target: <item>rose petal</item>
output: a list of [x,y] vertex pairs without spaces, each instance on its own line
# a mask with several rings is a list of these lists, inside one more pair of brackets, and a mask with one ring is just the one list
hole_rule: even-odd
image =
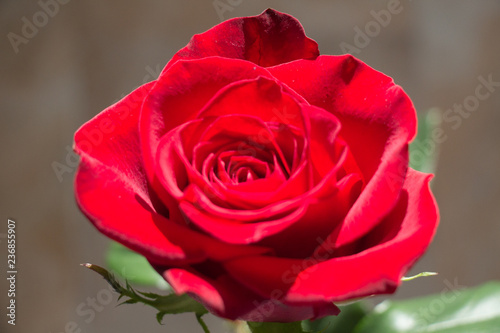
[[[120,177],[126,178],[123,174],[118,174],[112,171],[107,166],[83,158],[77,172],[75,187],[77,202],[82,211],[96,227],[100,231],[107,236],[119,242],[154,261],[165,262],[181,262],[185,263],[204,260],[205,256],[203,252],[186,250],[172,242],[167,236],[163,234],[153,221],[151,216],[155,212],[147,203],[148,199],[143,197],[140,193],[131,188],[135,184],[129,179],[121,180]],[[116,180],[109,182],[107,178]]]
[[[158,147],[158,162],[156,175],[161,183],[171,196],[176,199],[167,202],[169,209],[174,212],[178,201],[182,196],[182,188],[190,183],[195,184],[209,193],[212,197],[216,196],[221,201],[236,208],[258,206],[262,200],[257,193],[251,193],[245,192],[246,199],[234,199],[234,195],[227,197],[225,191],[221,191],[226,187],[217,187],[212,185],[208,177],[204,177],[190,160],[189,151],[194,150],[193,143],[200,142],[210,142],[215,145],[214,150],[227,145],[232,148],[233,144],[243,143],[256,133],[260,134],[259,139],[265,137],[261,148],[258,143],[252,153],[257,154],[259,150],[266,149],[273,151],[280,150],[274,140],[273,135],[262,121],[253,117],[237,115],[233,115],[216,118],[206,118],[189,122],[173,130],[162,139]],[[273,202],[263,201],[264,206]],[[201,156],[196,156],[196,160],[202,160]],[[272,185],[268,183],[267,188]]]
[[[196,120],[179,127],[164,138],[159,148],[159,159],[158,175],[166,188],[170,190],[178,186],[178,178],[182,180],[183,187],[179,190],[174,205],[181,201],[189,204],[184,212],[190,219],[202,229],[227,242],[242,243],[254,242],[274,235],[277,240],[265,242],[266,246],[278,249],[286,248],[290,251],[290,255],[296,255],[297,251],[312,253],[317,236],[326,237],[338,224],[344,217],[348,207],[352,202],[351,190],[346,188],[340,194],[336,188],[336,173],[342,165],[342,158],[339,157],[338,163],[312,190],[304,192],[287,200],[275,202],[269,202],[261,209],[243,210],[227,208],[220,203],[238,199],[244,201],[249,199],[241,196],[252,197],[253,193],[246,192],[240,196],[234,197],[237,193],[228,189],[221,183],[210,184],[207,178],[202,176],[196,169],[189,165],[187,157],[181,152],[176,151],[183,137],[195,137],[204,132],[197,125],[203,128],[200,124],[212,122],[205,117],[203,120]],[[307,218],[286,217],[299,207],[306,207],[310,202],[314,202],[314,206],[308,210]],[[282,232],[296,222],[300,222],[301,227],[293,228],[293,232]],[[253,223],[242,227],[245,231],[236,232],[234,228],[241,228],[231,224]],[[297,247],[292,244],[298,240],[305,246]],[[179,131],[181,138],[172,134]],[[189,173],[190,182],[183,180],[187,178]],[[214,196],[219,198],[214,204]],[[284,235],[276,235],[279,231]],[[239,128],[245,128],[242,124]]]
[[191,222],[196,225],[202,230],[219,240],[232,244],[250,244],[255,243],[266,237],[276,234],[298,221],[304,214],[308,205],[304,203],[294,210],[283,216],[279,215],[268,220],[260,221],[258,220],[251,223],[235,223],[234,219],[227,219],[207,213],[187,201],[180,202],[180,208]]
[[170,200],[155,176],[156,156],[158,144],[161,138],[170,130],[194,118],[201,108],[223,87],[238,80],[255,78],[259,76],[267,76],[271,77],[267,70],[246,61],[216,57],[186,61],[179,61],[172,65],[168,71],[162,73],[150,91],[149,95],[145,98],[141,113],[139,126],[142,152],[146,173],[151,185],[165,203]]
[[[303,144],[298,148],[297,141],[304,139],[295,137],[286,124],[279,131],[262,125],[251,132],[245,129],[246,125],[237,119],[225,118],[221,125],[220,134],[227,132],[231,128],[238,128],[237,135],[242,135],[245,142],[237,143],[237,139],[231,140],[229,133],[224,136],[228,138],[227,146],[229,150],[222,152],[218,146],[222,145],[221,140],[214,140],[197,145],[193,158],[196,167],[203,160],[208,163],[207,155],[214,153],[219,160],[222,156],[226,156],[227,162],[218,161],[219,166],[218,177],[214,177],[212,185],[223,198],[225,202],[239,208],[256,209],[283,200],[295,197],[307,191],[310,184],[308,162]],[[231,161],[251,161],[255,159],[262,165],[253,164],[255,168],[269,170],[269,166],[273,166],[273,171],[265,174],[267,176],[248,182],[238,183],[231,180],[225,169],[231,167]],[[273,151],[284,151],[279,161]],[[262,140],[267,137],[261,144],[252,142],[256,140]],[[287,147],[294,144],[294,148]],[[273,144],[267,148],[268,144]],[[285,165],[290,165],[285,169]]]
[[319,303],[315,306],[303,305],[305,306],[288,306],[279,301],[280,294],[273,300],[264,299],[244,287],[233,279],[226,275],[221,276],[217,279],[213,279],[179,268],[166,270],[163,275],[177,294],[187,293],[195,299],[204,304],[207,309],[215,315],[234,320],[236,319],[261,322],[286,322],[309,319],[314,319],[329,315],[336,315],[340,312],[338,308],[330,302]]
[[[75,195],[80,208],[98,228],[110,237],[141,253],[154,252],[162,252],[161,256],[173,258],[185,258],[186,254],[178,247],[172,244],[161,235],[152,231],[146,226],[137,231],[137,240],[131,237],[134,233],[135,226],[124,223],[120,225],[121,220],[112,218],[111,210],[107,219],[103,216],[98,219],[91,211],[101,207],[105,201],[100,201],[103,195],[96,191],[95,196],[88,195],[96,190],[92,187],[99,182],[106,184],[106,175],[112,173],[113,178],[121,177],[115,181],[125,183],[126,188],[147,205],[151,205],[150,195],[142,166],[141,153],[137,125],[141,103],[155,82],[151,82],[137,89],[120,101],[106,109],[81,127],[75,134],[75,142],[74,149],[81,157],[81,162],[75,178]],[[149,212],[142,208],[137,213],[149,216]],[[112,196],[117,199],[117,194]],[[133,230],[126,232],[128,228]],[[149,232],[152,236],[148,237]]]
[[311,106],[307,108],[311,128],[309,144],[310,146],[310,162],[309,162],[317,173],[317,178],[321,179],[327,175],[331,170],[335,168],[339,161],[341,154],[338,136],[341,126],[341,125],[337,118],[323,109]]
[[[264,297],[269,297],[270,293],[277,289],[286,292],[285,300],[289,302],[339,301],[381,293],[392,293],[401,282],[401,278],[424,252],[433,238],[439,219],[436,203],[429,189],[429,182],[432,176],[409,169],[402,193],[395,208],[377,228],[374,235],[366,239],[368,249],[354,255],[330,259],[323,257],[309,258],[304,260],[288,259],[266,256],[248,257],[235,259],[224,264],[229,274],[241,283]],[[380,237],[388,233],[392,238]],[[263,270],[267,274],[260,274]]]
[[349,181],[337,183],[336,188],[330,185],[319,186],[300,197],[301,200],[308,200],[309,203],[307,211],[301,219],[286,229],[258,243],[259,245],[269,247],[273,249],[277,256],[292,258],[307,258],[313,254],[320,240],[327,239],[330,234],[338,233],[342,225],[342,222],[352,204],[352,197],[358,195],[361,181],[358,175],[352,174],[348,177],[344,177]]
[[303,28],[298,20],[291,16],[268,8],[261,15],[250,17],[236,18],[225,21],[201,34],[193,36],[188,45],[176,53],[164,70],[168,70],[178,59],[195,59],[213,56],[247,60],[263,67],[271,66],[299,59],[315,59],[319,54],[317,43],[306,37]]
[[150,83],[139,88],[122,100],[102,112],[79,129],[75,135],[75,150],[81,157],[81,162],[76,174],[75,185],[76,200],[81,210],[102,233],[138,252],[153,261],[159,262],[180,263],[196,262],[210,257],[222,259],[228,259],[228,254],[241,255],[270,250],[251,246],[241,247],[222,243],[178,225],[159,215],[151,202],[151,194],[148,189],[146,177],[142,165],[137,124],[140,107],[143,98],[154,83]]
[[81,156],[83,161],[88,161],[89,164],[102,164],[106,166],[110,166],[119,173],[126,175],[128,181],[141,196],[148,201],[148,193],[142,165],[141,150],[137,126],[141,104],[151,88],[154,86],[155,82],[151,82],[140,87],[115,104],[107,108],[85,124],[74,135],[74,150]]
[[154,212],[154,210],[141,195],[133,191],[133,182],[122,174],[117,173],[108,167],[93,161],[83,160],[80,165],[77,175],[76,184],[77,201],[82,211],[102,233],[143,255],[151,261],[160,264],[186,264],[210,259],[219,261],[246,255],[269,252],[270,250],[263,247],[251,246],[237,246],[223,243],[192,230],[186,226],[175,223]]
[[260,221],[272,219],[274,216],[283,215],[295,209],[299,206],[305,203],[304,198],[300,197],[272,204],[259,209],[249,210],[239,210],[226,208],[213,203],[206,191],[204,191],[197,186],[187,187],[185,194],[185,200],[196,205],[198,207],[211,215],[231,220],[235,223]]
[[270,68],[271,73],[301,95],[310,103],[334,114],[340,121],[342,125],[340,136],[344,138],[363,175],[366,186],[357,201],[353,206],[345,220],[344,227],[337,236],[336,242],[338,246],[344,245],[364,235],[381,221],[382,217],[388,213],[395,205],[405,178],[408,161],[408,143],[414,137],[416,129],[416,113],[410,100],[400,87],[394,84],[392,79],[377,71],[351,56],[322,56],[313,61],[300,60]]
[[216,93],[210,102],[201,110],[197,116],[199,118],[238,115],[245,115],[257,118],[266,123],[284,124],[304,131],[304,135],[307,135],[307,124],[302,112],[302,105],[308,104],[303,98],[292,91],[280,85],[280,83],[271,78],[262,76],[254,79],[242,80],[229,84]]
[[[251,209],[260,208],[278,201],[292,198],[305,192],[309,189],[310,184],[307,160],[302,155],[303,163],[297,167],[291,175],[291,168],[288,164],[287,157],[282,152],[282,147],[274,136],[276,132],[271,132],[270,128],[259,119],[253,117],[241,115],[228,115],[217,118],[203,134],[199,140],[212,143],[216,146],[223,146],[224,142],[229,145],[235,142],[240,142],[237,154],[254,156],[258,158],[267,153],[279,157],[274,161],[275,171],[285,171],[289,176],[288,180],[282,181],[281,174],[273,174],[277,177],[264,178],[251,183],[231,184],[218,188],[218,192],[224,197],[225,202],[233,206]],[[287,134],[285,128],[282,133],[277,133],[283,135]]]

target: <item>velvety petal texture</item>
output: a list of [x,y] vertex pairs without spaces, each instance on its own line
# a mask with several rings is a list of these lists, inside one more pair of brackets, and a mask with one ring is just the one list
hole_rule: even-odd
[[349,55],[345,56],[321,56],[315,61],[297,61],[277,66],[271,70],[273,75],[299,93],[311,103],[323,108],[337,116],[343,124],[341,134],[350,148],[365,184],[365,188],[344,221],[344,227],[336,237],[336,246],[342,246],[362,236],[378,223],[396,204],[398,196],[393,194],[400,191],[404,182],[408,163],[408,144],[416,134],[416,115],[411,101],[401,88],[395,85],[392,79],[377,71]]
[[306,36],[303,28],[299,21],[287,14],[268,9],[258,16],[232,19],[225,21],[205,32],[194,36],[186,47],[177,52],[167,66],[165,70],[179,59],[196,59],[217,56],[228,58],[247,60],[263,67],[268,67],[300,59],[314,59],[319,56],[318,44]]
[[187,293],[216,315],[231,319],[287,322],[339,314],[335,303],[375,294],[393,293],[399,285],[402,277],[423,254],[433,238],[439,219],[436,203],[429,188],[431,176],[408,168],[408,145],[416,133],[416,115],[411,100],[393,80],[351,56],[319,56],[317,44],[306,36],[300,23],[291,16],[270,9],[258,16],[230,19],[193,38],[167,65],[158,79],[139,88],[86,123],[76,132],[74,149],[82,157],[75,180],[76,199],[81,210],[102,233],[146,257],[178,294]]

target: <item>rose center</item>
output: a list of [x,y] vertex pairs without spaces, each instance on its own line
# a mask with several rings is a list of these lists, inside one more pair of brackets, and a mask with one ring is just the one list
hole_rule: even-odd
[[274,163],[274,154],[260,149],[249,149],[247,146],[246,149],[239,151],[225,151],[218,156],[218,162],[215,166],[215,173],[222,182],[236,184],[253,181],[269,177],[274,171],[276,167]]

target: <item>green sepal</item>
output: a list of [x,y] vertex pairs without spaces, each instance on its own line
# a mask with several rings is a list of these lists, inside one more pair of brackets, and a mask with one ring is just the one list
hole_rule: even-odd
[[407,277],[403,277],[401,280],[401,281],[406,282],[411,281],[418,278],[422,277],[435,276],[439,274],[435,272],[422,272],[413,276]]
[[89,268],[103,277],[113,288],[119,295],[119,300],[124,297],[128,298],[125,301],[119,304],[129,304],[142,303],[150,306],[159,311],[157,315],[157,321],[161,324],[163,317],[167,314],[175,314],[191,312],[201,316],[208,312],[202,305],[194,300],[186,294],[181,295],[177,295],[173,293],[166,295],[158,295],[154,293],[136,291],[127,281],[125,282],[126,286],[124,287],[115,279],[114,275],[109,272],[105,269],[99,266],[91,264],[82,264],[82,266]]

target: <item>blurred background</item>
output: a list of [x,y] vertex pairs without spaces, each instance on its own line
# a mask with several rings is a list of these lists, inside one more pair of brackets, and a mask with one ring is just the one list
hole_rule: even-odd
[[[111,332],[203,332],[191,315],[167,316],[162,327],[156,323],[154,310],[140,305],[117,306],[107,298],[107,284],[99,276],[79,266],[83,261],[102,265],[108,241],[96,231],[77,209],[73,194],[73,179],[76,164],[71,151],[73,133],[80,125],[139,85],[154,79],[175,52],[187,44],[192,35],[204,31],[228,18],[258,14],[269,7],[291,14],[300,20],[309,36],[317,41],[322,54],[342,54],[348,52],[390,76],[409,94],[420,112],[436,106],[451,118],[443,118],[444,140],[440,147],[439,163],[433,186],[441,212],[441,224],[430,250],[411,272],[437,271],[440,275],[405,283],[392,298],[403,298],[480,284],[500,277],[500,110],[500,2],[496,0],[471,1],[463,0],[421,1],[402,0],[374,1],[292,1],[222,0],[218,1],[42,0],[38,1],[0,0],[0,128],[1,168],[0,277],[1,332],[44,332],[48,333]],[[4,312],[7,305],[6,260],[7,218],[17,222],[17,326],[8,325]],[[230,331],[218,319],[210,317],[208,323],[215,333]],[[389,12],[390,16],[381,16],[381,11]]]

